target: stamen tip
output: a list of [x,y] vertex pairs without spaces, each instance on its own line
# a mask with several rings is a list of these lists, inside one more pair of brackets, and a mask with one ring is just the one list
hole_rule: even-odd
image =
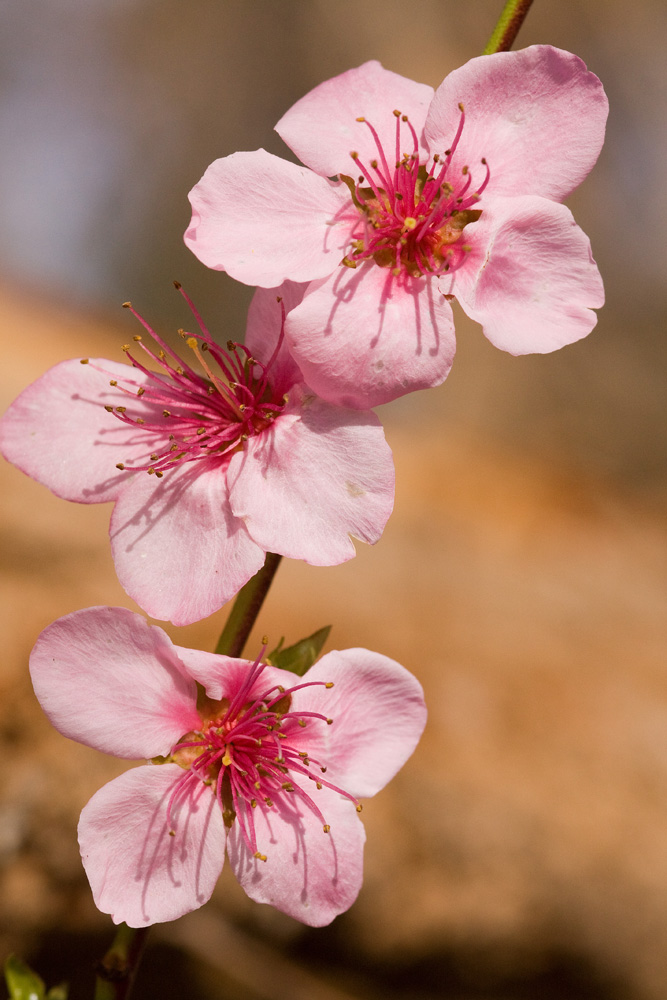
[[326,835],[327,834],[330,832],[330,825],[328,824],[324,824],[323,827],[323,831]]
[[180,290],[182,286],[180,282],[176,280],[174,280],[173,283],[174,287],[176,290]]
[[129,309],[132,308],[132,304],[131,301],[126,301],[122,303],[122,307],[125,308]]
[[89,364],[89,359],[87,358],[85,358],[80,360],[80,363],[84,365]]

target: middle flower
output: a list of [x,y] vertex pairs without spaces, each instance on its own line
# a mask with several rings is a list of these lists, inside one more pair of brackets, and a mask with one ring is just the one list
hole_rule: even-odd
[[229,342],[226,351],[216,344],[192,306],[200,331],[183,337],[200,362],[203,374],[176,356],[142,320],[157,345],[157,351],[135,336],[135,346],[125,348],[133,367],[102,360],[66,361],[54,367],[21,394],[0,421],[0,448],[9,461],[65,499],[85,503],[115,501],[110,530],[113,557],[121,584],[149,615],[181,626],[208,616],[226,602],[262,567],[267,551],[319,565],[337,565],[355,556],[351,536],[372,544],[378,540],[393,507],[394,473],[391,453],[378,418],[371,412],[345,409],[320,400],[308,387],[284,343],[284,313],[300,301],[304,289],[288,282],[281,289],[257,291],[250,308],[245,346]]

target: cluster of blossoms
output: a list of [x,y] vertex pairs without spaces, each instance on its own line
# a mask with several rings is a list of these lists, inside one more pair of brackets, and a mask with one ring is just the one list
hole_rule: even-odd
[[[126,302],[145,332],[124,348],[129,364],[88,358],[60,363],[23,392],[0,421],[0,448],[8,460],[64,498],[82,503],[114,502],[109,536],[118,577],[128,593],[153,617],[184,625],[211,614],[233,597],[273,553],[320,565],[341,564],[356,552],[351,538],[376,543],[393,508],[394,476],[391,454],[373,406],[445,380],[456,350],[451,302],[454,298],[495,345],[514,354],[552,351],[591,332],[604,292],[588,241],[562,202],[592,168],[602,145],[608,105],[601,84],[577,57],[546,45],[474,59],[448,76],[436,91],[369,63],[317,86],[282,117],[276,129],[305,166],[295,165],[263,151],[239,152],[213,163],[189,196],[194,210],[185,241],[202,262],[256,288],[244,342],[219,345],[180,286],[195,322],[182,357]],[[363,837],[359,799],[380,791],[413,752],[426,722],[420,683],[392,659],[362,649],[330,652],[300,678],[259,658],[253,662],[175,646],[162,630],[121,608],[90,608],[61,619],[41,633],[30,662],[35,692],[52,723],[66,736],[118,757],[150,760],[104,786],[83,809],[79,830],[82,857],[98,908],[135,927],[177,918],[210,898],[226,854],[247,894],[316,927],[325,924],[352,904],[361,886]]]

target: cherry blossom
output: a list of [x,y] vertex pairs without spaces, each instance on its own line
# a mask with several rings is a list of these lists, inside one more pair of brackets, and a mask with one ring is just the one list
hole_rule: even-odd
[[475,58],[450,74],[437,90],[392,73],[373,60],[323,83],[293,105],[275,128],[305,166],[290,163],[264,151],[239,152],[215,161],[190,193],[193,212],[185,242],[202,262],[247,283],[273,287],[286,278],[309,284],[302,302],[289,315],[285,335],[307,381],[323,398],[348,406],[373,406],[413,390],[440,384],[449,372],[456,347],[450,299],[454,298],[496,346],[513,354],[547,353],[586,336],[597,322],[593,309],[604,304],[602,283],[586,237],[561,202],[589,173],[602,147],[608,104],[600,81],[576,55],[545,45]]
[[377,541],[392,510],[394,485],[393,458],[375,414],[324,403],[311,391],[285,345],[281,310],[299,302],[304,288],[288,283],[279,289],[258,291],[250,308],[245,346],[228,342],[226,351],[217,345],[193,308],[200,327],[196,334],[183,334],[194,367],[182,359],[142,320],[156,347],[137,336],[124,348],[131,365],[91,359],[67,361],[55,366],[22,393],[0,421],[0,447],[6,458],[62,498],[83,503],[115,501],[110,530],[112,552],[121,585],[150,616],[183,625],[200,619],[219,609],[262,567],[267,551],[319,565],[336,565],[355,556],[351,535],[371,544]]
[[425,725],[426,711],[419,682],[394,660],[361,648],[327,653],[301,678],[273,666],[179,647],[160,629],[127,609],[102,607],[76,611],[50,625],[38,639],[29,662],[36,695],[53,725],[66,737],[124,759],[148,758],[152,762],[130,770],[101,788],[83,809],[79,826],[81,854],[98,908],[135,927],[175,919],[208,901],[221,871],[226,847],[232,870],[248,895],[315,927],[326,924],[353,903],[361,887],[364,835],[359,798],[373,796],[396,774],[414,750]]

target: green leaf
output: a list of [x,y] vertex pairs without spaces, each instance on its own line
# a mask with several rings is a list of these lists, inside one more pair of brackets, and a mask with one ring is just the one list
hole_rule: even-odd
[[67,984],[63,983],[53,987],[47,992],[46,1000],[68,1000],[68,995],[69,989]]
[[312,666],[322,649],[331,631],[331,626],[329,625],[321,628],[308,637],[303,639],[289,647],[282,649],[282,640],[278,647],[268,656],[268,661],[275,666],[292,672],[301,676]]
[[29,966],[15,955],[10,955],[5,962],[4,971],[6,983],[9,991],[10,1000],[45,1000],[45,985],[41,977],[31,970]]

